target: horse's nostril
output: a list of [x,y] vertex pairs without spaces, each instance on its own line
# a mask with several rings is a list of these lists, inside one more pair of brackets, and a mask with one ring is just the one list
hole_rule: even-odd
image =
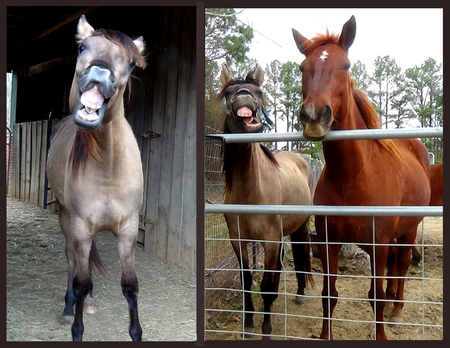
[[332,116],[332,109],[329,105],[325,105],[318,116],[318,120],[323,123],[327,123],[331,120]]
[[306,123],[310,121],[312,117],[311,116],[307,111],[307,110],[303,104],[300,110],[300,121],[304,123]]

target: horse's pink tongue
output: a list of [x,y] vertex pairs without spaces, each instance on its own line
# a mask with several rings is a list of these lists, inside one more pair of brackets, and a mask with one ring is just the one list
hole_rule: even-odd
[[81,103],[86,107],[90,109],[94,112],[98,109],[103,105],[104,99],[103,95],[99,92],[97,86],[94,86],[94,87],[90,89],[83,92],[81,96]]
[[237,115],[240,116],[248,117],[252,116],[252,110],[247,107],[243,107],[237,110]]

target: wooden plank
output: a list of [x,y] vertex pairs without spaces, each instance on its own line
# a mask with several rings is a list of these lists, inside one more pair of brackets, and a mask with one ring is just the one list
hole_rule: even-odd
[[[189,76],[182,92],[187,100],[186,110],[187,125],[185,131],[185,137],[184,152],[185,160],[183,180],[183,190],[182,194],[184,202],[182,212],[182,225],[183,227],[180,242],[180,249],[179,264],[182,265],[192,272],[196,271],[197,222],[197,191],[196,187],[197,181],[197,145],[197,136],[196,138],[197,124],[196,81],[196,51],[195,38],[196,30],[195,9],[191,8],[187,8],[186,13],[183,17],[186,22],[182,27],[191,30],[184,30],[182,42],[184,43],[184,47],[182,59],[189,62]],[[199,157],[204,159],[204,156]]]
[[[47,195],[46,176],[46,165],[48,142],[48,121],[45,120],[40,123],[40,132],[41,136],[40,137],[39,157],[40,159],[39,186],[38,205],[45,209],[44,203],[45,197]],[[56,123],[58,121],[51,121]],[[55,211],[54,209],[50,211]]]
[[27,123],[25,124],[26,130],[26,146],[24,147],[26,152],[25,153],[26,158],[25,165],[25,193],[24,200],[28,202],[30,202],[30,198],[31,168],[31,151],[32,147],[31,134],[31,123]]
[[21,164],[20,156],[21,130],[20,125],[14,123],[13,128],[13,171],[11,180],[9,184],[10,186],[10,195],[14,197],[19,198],[20,194],[20,162]]
[[21,154],[20,173],[19,172],[20,188],[20,193],[18,198],[22,200],[25,200],[25,190],[26,182],[25,184],[26,172],[26,124],[20,124],[21,132],[21,142],[19,145],[19,150]]
[[167,259],[168,247],[172,247],[168,242],[168,236],[170,228],[169,220],[170,211],[175,208],[171,206],[170,201],[172,185],[173,159],[175,150],[174,147],[174,131],[176,119],[176,113],[177,107],[176,102],[178,79],[179,41],[179,35],[182,30],[181,25],[181,14],[179,8],[170,8],[171,16],[171,25],[168,32],[170,40],[167,51],[168,68],[166,78],[166,98],[164,108],[164,128],[162,136],[163,145],[162,152],[160,191],[160,200],[157,223],[159,232],[157,236],[157,256]]
[[[158,236],[161,232],[156,222],[158,219],[158,213],[161,175],[162,151],[163,137],[154,139],[147,144],[150,146],[150,152],[148,176],[148,185],[146,191],[146,207],[145,216],[152,222],[145,225],[145,250],[150,254],[157,255],[157,240]],[[164,127],[164,107],[166,95],[165,93],[166,85],[166,72],[168,68],[168,52],[164,50],[157,58],[155,62],[154,95],[152,109],[152,131],[162,134]],[[164,8],[162,16],[161,28],[155,36],[160,37],[159,46],[165,48],[168,44],[167,32],[169,27],[170,19],[169,8]]]
[[190,63],[186,56],[186,44],[189,44],[189,37],[186,35],[191,33],[188,29],[191,24],[185,22],[186,18],[185,9],[179,9],[181,12],[180,25],[183,29],[179,33],[177,40],[177,46],[179,46],[179,57],[177,69],[174,69],[177,74],[176,109],[175,115],[176,119],[173,135],[174,139],[171,185],[170,206],[167,259],[175,264],[180,265],[181,242],[181,237],[184,232],[184,227],[182,223],[182,212],[184,208],[189,202],[189,198],[183,195],[183,177],[188,174],[185,171],[185,163],[186,157],[185,150],[187,119],[186,114],[189,104],[187,87],[190,85]]
[[31,174],[30,181],[30,202],[37,204],[38,202],[38,193],[39,185],[38,187],[39,171],[39,158],[38,145],[38,141],[37,124],[40,122],[33,122],[30,124],[31,130],[31,159],[30,176]]

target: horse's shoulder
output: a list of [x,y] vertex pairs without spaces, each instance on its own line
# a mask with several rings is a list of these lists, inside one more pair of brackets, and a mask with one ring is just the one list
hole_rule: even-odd
[[55,123],[52,129],[52,134],[53,138],[55,137],[64,130],[71,126],[73,124],[73,115],[69,116],[67,116]]

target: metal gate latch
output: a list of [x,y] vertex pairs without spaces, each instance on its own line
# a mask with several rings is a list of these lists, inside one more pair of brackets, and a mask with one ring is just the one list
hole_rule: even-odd
[[159,134],[155,132],[151,131],[146,131],[148,132],[142,132],[141,135],[144,139],[145,138],[149,139],[161,137],[161,134]]

